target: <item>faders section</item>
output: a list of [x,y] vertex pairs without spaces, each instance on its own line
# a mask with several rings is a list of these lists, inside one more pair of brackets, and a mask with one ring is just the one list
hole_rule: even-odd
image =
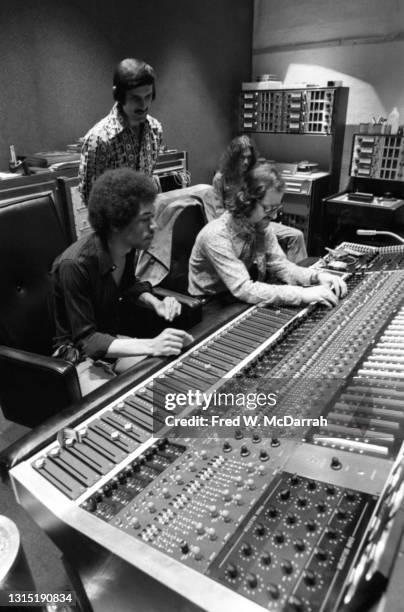
[[270,610],[325,611],[334,609],[356,547],[360,542],[375,505],[375,499],[369,495],[285,472],[283,472],[273,480],[269,489],[240,526],[238,531],[226,544],[210,566],[207,574],[225,585]]
[[[388,456],[397,454],[404,437],[404,308],[401,307],[382,330],[376,341],[372,343],[355,369],[353,376],[349,377],[336,401],[332,402],[327,417],[327,427],[316,432],[313,436],[314,440],[325,445],[331,444],[346,448],[350,446],[357,450]],[[366,333],[366,320],[360,333]]]

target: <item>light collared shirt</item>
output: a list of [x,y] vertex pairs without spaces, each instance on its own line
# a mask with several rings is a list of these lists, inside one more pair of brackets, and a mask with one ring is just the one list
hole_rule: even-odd
[[108,115],[100,121],[86,134],[82,147],[79,172],[80,184],[80,190],[83,200],[87,204],[91,188],[94,182],[105,170],[126,167],[130,167],[147,175],[152,176],[162,141],[162,127],[160,122],[148,114],[142,127],[139,138],[137,130],[130,126],[116,103]]
[[[270,282],[252,281],[249,270],[256,256],[256,241],[255,228],[242,220],[235,219],[227,210],[218,218],[208,223],[198,235],[190,257],[189,272],[189,293],[196,296],[217,294],[228,291],[238,299],[253,304],[266,300],[270,304],[284,303],[298,306],[302,301],[303,293],[300,286],[307,286],[317,282],[317,273],[290,262],[280,247],[270,224],[265,231],[265,255],[267,276]],[[270,284],[273,279],[287,284],[285,285]]]

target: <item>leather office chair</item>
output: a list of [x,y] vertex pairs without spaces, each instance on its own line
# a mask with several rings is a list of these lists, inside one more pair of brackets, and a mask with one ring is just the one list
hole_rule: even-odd
[[[200,203],[196,200],[194,205],[188,205],[180,213],[173,224],[170,260],[170,269],[167,274],[167,268],[151,256],[146,257],[147,265],[136,272],[144,280],[151,281],[156,295],[162,299],[167,296],[174,296],[182,304],[182,313],[170,324],[149,309],[142,308],[138,323],[133,320],[133,325],[124,330],[125,334],[140,337],[149,337],[157,335],[168,326],[188,330],[202,320],[202,301],[188,294],[188,267],[190,255],[197,235],[206,222]],[[158,268],[157,277],[164,275],[163,279],[155,285],[155,264]],[[132,306],[128,304],[124,319],[129,321]],[[157,241],[161,238],[157,234]]]
[[158,286],[158,287],[178,292],[186,295],[188,292],[188,269],[191,252],[198,234],[205,224],[202,208],[197,205],[192,206],[188,206],[182,210],[174,224],[172,236],[171,259],[171,265],[169,273]]
[[47,192],[0,202],[0,405],[6,418],[15,422],[32,427],[69,405],[82,399],[75,366],[62,360],[49,357],[52,351],[53,322],[48,309],[48,299],[50,284],[49,271],[53,261],[68,245],[66,233],[51,193]]

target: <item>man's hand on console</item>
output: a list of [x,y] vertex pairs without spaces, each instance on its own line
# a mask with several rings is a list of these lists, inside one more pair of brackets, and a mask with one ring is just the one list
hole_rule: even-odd
[[335,293],[325,284],[320,284],[315,286],[302,288],[303,295],[302,300],[303,304],[320,303],[331,308],[338,304],[339,299]]
[[194,340],[192,336],[183,330],[171,328],[167,328],[155,338],[152,341],[152,356],[165,356],[178,355],[184,347],[191,343]]
[[339,298],[343,298],[347,293],[347,285],[343,279],[336,275],[325,272],[320,272],[318,275],[318,281],[320,285],[329,287],[335,294]]

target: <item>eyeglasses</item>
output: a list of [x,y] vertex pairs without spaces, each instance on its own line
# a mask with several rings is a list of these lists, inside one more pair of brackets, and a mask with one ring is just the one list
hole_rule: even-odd
[[264,218],[270,219],[274,219],[279,213],[282,209],[282,204],[269,208],[266,209],[263,205],[262,203],[261,205],[264,211]]

